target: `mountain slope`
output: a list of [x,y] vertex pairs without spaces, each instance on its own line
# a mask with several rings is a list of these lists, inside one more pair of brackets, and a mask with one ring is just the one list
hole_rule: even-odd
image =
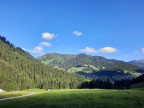
[[140,66],[140,67],[144,67],[144,59],[140,59],[142,60],[134,60],[129,62],[129,63]]
[[97,56],[92,56],[84,54],[74,55],[62,54],[52,53],[48,53],[50,54],[46,54],[38,58],[38,60],[45,64],[48,64],[54,67],[64,69],[70,72],[76,72],[82,75],[84,75],[88,77],[93,77],[97,78],[101,77],[111,77],[115,79],[121,78],[124,77],[133,77],[141,75],[144,71],[144,68],[141,68],[135,65],[130,64],[126,62],[111,59],[107,59],[103,57]]
[[84,79],[83,77],[77,74],[69,73],[63,70],[61,70],[55,69],[50,66],[47,66],[43,64],[33,57],[28,53],[24,51],[20,48],[17,48],[9,42],[3,37],[0,36],[0,88],[4,89],[5,90],[15,90],[20,89],[20,90],[24,89],[33,88],[51,88],[55,89],[64,88],[77,88],[77,87]]

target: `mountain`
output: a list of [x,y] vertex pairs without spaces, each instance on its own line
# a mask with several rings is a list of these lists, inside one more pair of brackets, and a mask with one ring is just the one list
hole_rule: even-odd
[[142,60],[134,60],[129,62],[129,63],[137,65],[141,67],[144,67],[144,59],[140,59]]
[[114,80],[116,80],[124,78],[130,78],[138,76],[144,73],[144,68],[139,67],[123,61],[120,61],[111,59],[107,59],[103,57],[99,56],[92,56],[84,54],[73,55],[67,54],[66,54],[48,53],[38,58],[38,60],[45,64],[50,65],[53,67],[60,69],[66,70],[73,73],[78,73],[87,77],[96,78],[101,78],[101,79],[109,77]]
[[12,44],[8,41],[7,41],[5,37],[0,36],[0,88],[4,90],[21,90],[31,88],[45,88],[43,89],[51,88],[55,89],[68,88],[77,88],[81,83],[84,79],[85,78],[77,74],[73,73],[66,72],[65,70],[59,70],[47,65],[43,64],[36,59],[28,53],[24,51],[20,48],[17,48]]

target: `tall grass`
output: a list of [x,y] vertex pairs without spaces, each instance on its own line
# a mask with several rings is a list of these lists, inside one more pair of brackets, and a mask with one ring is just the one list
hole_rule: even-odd
[[144,91],[142,90],[109,90],[95,89],[89,90],[91,89],[80,89],[82,90],[76,89],[78,90],[55,90],[46,92],[42,92],[34,95],[32,96],[22,98],[0,102],[0,108],[42,108],[144,108]]

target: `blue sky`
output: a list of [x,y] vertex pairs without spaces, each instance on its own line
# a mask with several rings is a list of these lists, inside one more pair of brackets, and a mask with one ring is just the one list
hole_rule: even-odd
[[0,0],[0,35],[4,36],[11,42],[16,46],[20,47],[32,54],[33,56],[37,57],[45,53],[57,52],[63,54],[74,54],[85,53],[90,55],[94,55],[103,56],[107,58],[127,61],[137,59],[143,59],[144,57],[144,9],[144,0]]

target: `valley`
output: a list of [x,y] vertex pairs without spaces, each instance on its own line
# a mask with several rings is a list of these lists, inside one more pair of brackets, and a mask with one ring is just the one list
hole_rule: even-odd
[[0,108],[144,108],[144,30],[144,0],[0,0]]

